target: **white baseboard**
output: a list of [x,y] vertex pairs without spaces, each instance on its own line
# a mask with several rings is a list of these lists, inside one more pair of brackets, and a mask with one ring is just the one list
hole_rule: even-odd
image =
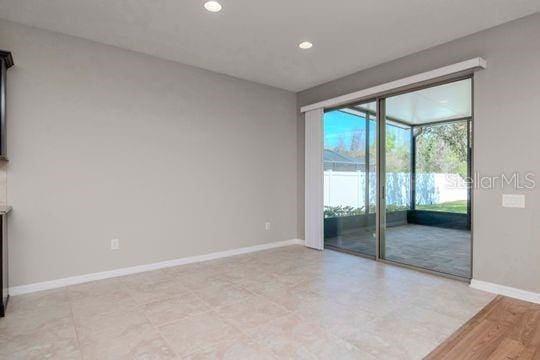
[[254,252],[291,245],[304,245],[304,240],[298,239],[292,239],[283,241],[275,242],[252,246],[195,256],[142,265],[101,272],[87,274],[53,280],[25,285],[10,287],[9,292],[10,296],[25,294],[45,290],[57,288],[98,280],[122,276],[170,267],[187,264],[200,262]]
[[540,293],[537,293],[515,288],[501,285],[493,283],[476,280],[472,279],[469,287],[485,291],[514,298],[522,300],[540,304]]

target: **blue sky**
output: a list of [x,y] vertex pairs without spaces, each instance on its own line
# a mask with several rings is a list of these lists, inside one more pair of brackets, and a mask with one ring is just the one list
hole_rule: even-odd
[[[332,149],[338,145],[340,137],[344,140],[347,147],[351,144],[353,132],[356,129],[360,129],[361,131],[365,131],[365,119],[362,117],[337,110],[324,113],[324,138],[325,148]],[[387,132],[395,134],[397,142],[402,142],[408,144],[410,140],[410,133],[394,126],[387,126]],[[373,120],[370,124],[370,145],[375,143],[375,123]]]

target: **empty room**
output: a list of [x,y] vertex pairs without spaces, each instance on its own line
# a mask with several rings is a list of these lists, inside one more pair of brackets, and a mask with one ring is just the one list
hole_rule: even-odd
[[375,1],[119,0],[0,0],[0,359],[160,360],[165,359],[359,359],[363,360],[410,359],[540,359],[540,125],[536,109],[540,104],[540,2],[536,0]]

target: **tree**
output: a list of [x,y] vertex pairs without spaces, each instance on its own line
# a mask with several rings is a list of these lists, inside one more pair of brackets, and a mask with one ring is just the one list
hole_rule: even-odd
[[468,161],[467,160],[468,153],[467,122],[463,121],[433,126],[427,126],[422,129],[422,133],[416,137],[416,146],[417,152],[416,161],[417,171],[427,173],[453,173],[458,174],[463,177],[467,176]]
[[355,127],[352,132],[351,144],[350,148],[350,152],[353,153],[360,151],[364,152],[365,151],[364,147],[365,141],[365,132],[364,130],[359,128],[360,127]]
[[397,136],[398,132],[407,139],[410,139],[410,129],[404,129],[393,126],[387,126],[386,131],[386,172],[410,172],[410,141],[405,141],[402,139],[398,142]]

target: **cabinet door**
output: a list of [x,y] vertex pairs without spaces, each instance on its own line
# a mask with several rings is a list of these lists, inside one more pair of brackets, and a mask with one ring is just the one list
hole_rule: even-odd
[[7,230],[5,224],[5,216],[1,214],[0,219],[0,238],[1,245],[0,252],[0,261],[1,265],[0,270],[0,294],[2,299],[2,303],[0,305],[0,316],[3,316],[4,306],[6,303],[8,295],[8,270],[7,247]]

